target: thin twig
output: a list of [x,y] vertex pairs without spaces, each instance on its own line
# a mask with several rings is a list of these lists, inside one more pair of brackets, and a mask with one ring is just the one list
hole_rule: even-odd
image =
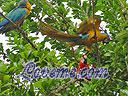
[[[76,27],[71,25],[62,14],[61,14],[54,8],[52,4],[47,1],[46,2],[46,3],[51,9],[52,10],[56,12],[57,14],[57,16],[61,17],[64,21],[67,28],[70,26],[76,30],[77,30]],[[69,34],[68,30],[67,33]]]
[[35,46],[29,39],[26,35],[26,32],[23,30],[18,26],[11,20],[4,15],[0,12],[0,15],[6,19],[13,24],[20,33],[21,33],[28,43],[30,43],[33,48],[37,50],[37,48]]
[[77,81],[77,79],[72,79],[68,82],[67,82],[61,86],[52,91],[51,92],[48,96],[55,96],[56,94],[57,93],[64,89],[65,89],[73,83]]
[[97,63],[100,67],[100,57],[99,48],[97,40],[97,37],[95,25],[95,20],[94,22],[95,18],[95,0],[92,0],[92,10],[93,14],[92,12],[93,16],[93,24],[92,24],[95,34],[94,33],[94,38],[96,41],[96,45],[95,43],[97,55]]
[[71,47],[72,49],[72,53],[74,54],[72,54],[76,62],[79,63],[78,59],[76,58],[75,51],[73,47]]
[[89,2],[90,6],[87,7],[86,11],[86,15],[89,19],[90,16],[89,11],[91,11],[91,0],[89,0]]
[[[122,11],[121,11],[125,20],[124,21],[125,23],[128,18],[127,13],[127,9],[125,5],[122,0],[119,0],[120,6]],[[126,1],[125,0],[125,2],[126,2]]]
[[52,7],[52,11],[53,9],[61,18],[62,16],[62,18],[65,22],[65,23],[68,27],[70,24],[69,23],[62,14],[61,14],[54,8],[53,8],[52,4],[46,1],[46,3],[51,9]]

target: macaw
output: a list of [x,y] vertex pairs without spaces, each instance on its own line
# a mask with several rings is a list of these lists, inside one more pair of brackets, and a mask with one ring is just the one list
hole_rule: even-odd
[[60,40],[62,41],[69,42],[67,43],[73,46],[76,45],[85,45],[87,46],[87,50],[90,51],[91,51],[91,47],[93,43],[105,40],[105,39],[109,39],[109,37],[107,34],[103,33],[105,34],[102,34],[99,29],[100,24],[99,26],[100,23],[96,18],[95,22],[96,34],[97,40],[94,38],[93,38],[95,35],[94,28],[93,30],[92,23],[92,19],[90,19],[87,21],[88,23],[87,27],[90,27],[87,29],[89,30],[82,33],[83,34],[71,35],[64,32],[58,31],[60,30],[55,29],[51,26],[46,23],[45,23],[41,21],[40,22],[39,31],[44,35],[46,35],[54,39]]
[[81,72],[79,71],[83,68],[89,68],[89,64],[87,64],[87,55],[85,53],[80,60],[80,61],[77,68],[77,72]]
[[[22,25],[24,20],[30,13],[31,9],[31,5],[28,0],[22,0],[18,3],[20,4],[14,9],[8,13],[6,17],[14,22],[17,26],[21,26]],[[15,26],[10,22],[6,19],[4,19],[4,20],[0,22],[0,33],[5,33],[12,30],[16,28],[16,26]]]
[[[100,27],[101,19],[96,16],[95,17],[94,21],[93,20],[93,17],[91,17],[87,20],[85,20],[81,22],[77,31],[77,33],[80,37],[81,36],[82,39],[87,38],[86,41],[87,43],[88,41],[87,45],[86,50],[91,51],[91,47],[94,42],[100,41],[104,41],[105,39],[110,40],[109,36],[107,35],[109,34],[103,33],[102,34],[99,28]],[[72,42],[69,44],[73,46],[74,45],[78,45],[74,42]],[[93,26],[93,22],[95,22],[94,23],[95,25]],[[94,26],[95,26],[95,30],[94,32]],[[95,31],[97,31],[96,32],[95,34]]]
[[[96,68],[96,65],[94,64],[90,65],[89,63],[88,65],[87,59],[87,55],[85,53],[81,58],[79,63],[77,67],[77,73],[80,74],[82,73],[80,73],[83,68],[87,68],[88,69],[92,68]],[[90,80],[92,80],[87,77],[84,78],[90,81]]]

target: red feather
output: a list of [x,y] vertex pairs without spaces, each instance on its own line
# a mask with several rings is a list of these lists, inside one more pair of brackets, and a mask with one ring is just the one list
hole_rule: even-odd
[[[89,64],[87,64],[87,56],[84,54],[80,60],[80,61],[77,68],[77,72],[79,73],[82,68],[89,68]],[[85,61],[86,59],[86,63]]]

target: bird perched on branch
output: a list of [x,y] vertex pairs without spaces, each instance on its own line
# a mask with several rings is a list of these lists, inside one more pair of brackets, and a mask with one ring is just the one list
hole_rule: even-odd
[[[88,65],[87,59],[87,55],[85,53],[81,58],[77,67],[77,73],[81,75],[82,75],[81,72],[83,68],[87,68],[88,69],[92,68],[96,68],[96,65],[94,64],[90,65],[89,63]],[[92,80],[86,76],[85,75],[85,79],[90,80]]]
[[83,68],[89,68],[89,64],[87,64],[87,55],[85,53],[81,58],[77,68],[77,72],[81,72],[79,71]]
[[[100,29],[99,29],[101,21],[101,19],[97,16],[94,17],[96,18],[91,17],[86,20],[85,20],[81,22],[77,31],[77,33],[78,35],[83,37],[84,35],[88,35],[87,42],[89,42],[87,47],[85,48],[89,51],[91,51],[91,47],[94,42],[102,41],[106,40],[104,39],[110,40],[109,36],[107,36],[109,35],[105,33],[101,33]],[[77,44],[73,43],[71,43],[75,45]]]
[[[51,26],[41,21],[40,22],[39,30],[43,35],[47,35],[47,36],[52,38],[55,39],[67,42],[71,45],[73,46],[76,45],[85,45],[87,46],[87,50],[90,51],[91,51],[91,47],[93,43],[105,40],[105,39],[109,39],[109,36],[105,33],[101,33],[100,29],[99,31],[99,25],[100,27],[101,20],[97,18],[94,19],[94,22],[93,20],[93,18],[89,18],[88,20],[81,23],[79,28],[78,29],[77,35],[71,35],[60,31],[55,29]],[[93,27],[93,22],[96,23],[94,25]],[[95,30],[94,32],[94,28],[95,26]],[[94,38],[95,37],[97,38]]]
[[[16,24],[17,26],[21,26],[22,25],[24,20],[30,13],[31,9],[31,5],[28,0],[22,0],[18,3],[20,4],[14,9],[8,13],[6,17]],[[5,33],[12,30],[16,28],[16,26],[13,26],[15,25],[10,22],[10,21],[5,18],[6,19],[2,19],[4,20],[0,22],[0,33]]]

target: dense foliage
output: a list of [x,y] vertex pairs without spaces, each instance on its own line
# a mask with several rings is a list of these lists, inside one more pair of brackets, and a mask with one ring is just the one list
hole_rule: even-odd
[[[39,78],[31,82],[25,81],[23,82],[15,76],[21,73],[24,67],[22,65],[29,61],[34,61],[38,67],[42,67],[46,66],[51,68],[52,67],[60,67],[65,66],[71,68],[72,66],[76,67],[83,53],[86,53],[85,47],[82,45],[77,48],[75,52],[73,51],[71,46],[67,45],[67,43],[60,41],[55,40],[48,37],[46,37],[40,42],[36,42],[37,37],[29,36],[30,40],[36,44],[37,50],[36,50],[28,43],[26,41],[20,33],[16,30],[11,31],[6,34],[9,38],[8,43],[11,47],[10,49],[4,50],[3,46],[4,45],[0,44],[0,55],[3,55],[3,59],[9,62],[7,64],[1,60],[0,63],[0,96],[47,96],[51,94],[50,96],[92,96],[128,96],[128,31],[128,13],[127,9],[128,3],[126,3],[126,0],[97,0],[95,7],[95,12],[102,11],[100,16],[102,20],[106,22],[110,32],[112,40],[108,44],[98,43],[99,47],[100,57],[100,64],[97,64],[97,66],[102,67],[107,67],[110,75],[110,79],[92,79],[90,82],[86,81],[78,81],[71,83],[67,83],[71,79],[53,79],[47,78],[43,79]],[[64,32],[65,31],[70,34],[75,34],[76,30],[76,24],[74,24],[73,19],[80,19],[81,21],[86,19],[87,17],[92,15],[92,9],[88,1],[89,0],[83,0],[83,3],[79,2],[82,0],[47,0],[50,2],[46,2],[46,0],[29,0],[33,6],[31,7],[33,8],[30,15],[28,17],[21,28],[26,31],[27,34],[33,33],[38,34],[39,18],[43,20],[55,28]],[[11,10],[16,7],[19,0],[0,0],[0,7],[6,14]],[[89,63],[97,63],[96,59],[92,55],[92,53],[96,54],[96,50],[94,45],[93,52],[88,55],[88,59]],[[51,50],[45,46],[48,41],[51,45]],[[56,92],[61,85],[63,88],[57,92]],[[0,22],[3,18],[1,15]],[[56,51],[60,52],[56,55]],[[53,92],[53,94],[50,93]]]

